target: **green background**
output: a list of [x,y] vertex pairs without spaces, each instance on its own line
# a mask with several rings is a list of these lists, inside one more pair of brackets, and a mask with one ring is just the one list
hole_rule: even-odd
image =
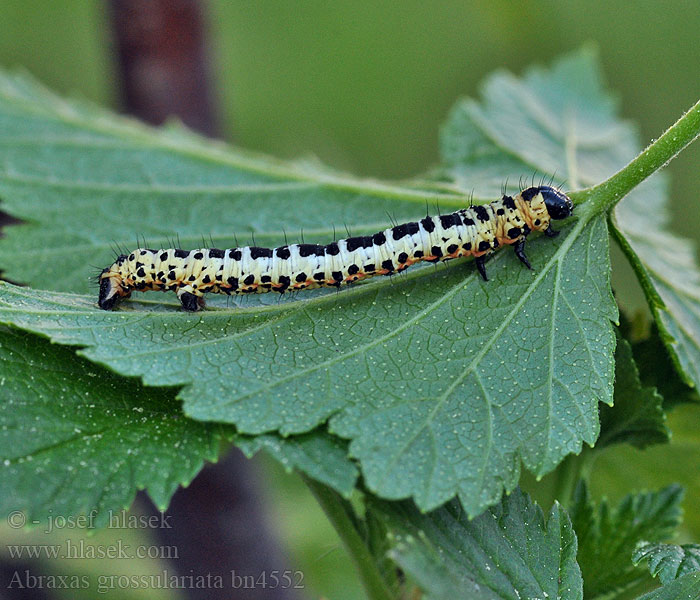
[[[504,0],[427,2],[423,0],[326,2],[306,0],[214,0],[205,4],[209,33],[209,49],[224,137],[243,147],[283,157],[314,156],[335,167],[361,175],[399,178],[421,173],[436,163],[439,129],[453,103],[463,95],[478,95],[478,83],[494,69],[503,68],[519,73],[531,63],[544,63],[589,41],[598,46],[609,87],[619,95],[622,115],[639,123],[642,141],[650,141],[700,97],[700,3],[695,1],[588,2],[579,0],[512,2]],[[117,109],[114,54],[105,4],[89,0],[58,0],[52,1],[0,0],[0,66],[25,68],[57,91],[83,96]],[[298,482],[267,464],[272,508],[296,567],[304,570],[313,594],[337,599],[362,597],[337,541],[310,498]],[[667,482],[670,472],[663,465],[682,465],[684,458],[697,465],[700,442],[698,431],[699,410],[691,408],[676,417],[674,451],[661,447],[648,454],[625,448],[608,450],[595,466],[593,491],[617,497],[632,486],[655,488]],[[700,144],[693,145],[671,164],[673,230],[700,243]],[[686,535],[700,540],[700,512],[686,500]],[[700,501],[700,475],[687,472],[690,503]],[[648,467],[637,473],[635,464]],[[9,534],[0,529],[0,540]]]

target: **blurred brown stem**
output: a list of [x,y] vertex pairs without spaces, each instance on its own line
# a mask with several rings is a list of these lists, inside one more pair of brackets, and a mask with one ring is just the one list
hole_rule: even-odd
[[111,0],[110,5],[115,47],[124,105],[126,111],[152,124],[162,124],[169,116],[177,116],[190,127],[208,135],[216,135],[217,126],[209,82],[209,69],[205,41],[205,28],[202,16],[202,4],[194,0]]

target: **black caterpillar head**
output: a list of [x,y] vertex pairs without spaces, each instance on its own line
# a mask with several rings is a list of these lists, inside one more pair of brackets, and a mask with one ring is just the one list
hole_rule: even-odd
[[98,302],[99,307],[105,310],[112,310],[121,298],[129,297],[130,292],[122,287],[122,278],[119,272],[119,268],[128,257],[125,255],[120,255],[113,264],[102,271],[99,277],[100,288]]
[[112,310],[117,303],[121,298],[119,287],[115,283],[112,277],[105,277],[100,280],[100,286],[98,302],[99,307],[104,310]]
[[566,194],[555,188],[548,186],[530,187],[522,192],[522,198],[528,201],[540,194],[542,194],[546,207],[550,217],[555,220],[564,219],[568,217],[572,214],[574,208],[571,200]]

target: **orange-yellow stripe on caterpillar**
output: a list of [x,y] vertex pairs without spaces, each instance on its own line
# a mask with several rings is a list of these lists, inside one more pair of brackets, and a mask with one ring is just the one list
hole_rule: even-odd
[[526,267],[532,268],[524,252],[525,238],[533,231],[541,231],[551,238],[557,234],[551,227],[551,219],[562,219],[572,215],[573,203],[563,192],[548,185],[526,188],[514,197],[506,196],[487,205],[472,206],[447,215],[441,215],[399,225],[371,235],[346,238],[326,245],[294,244],[271,249],[249,246],[223,250],[214,248],[193,250],[140,248],[127,255],[122,255],[100,274],[99,307],[111,310],[118,301],[131,295],[132,291],[171,290],[176,292],[185,310],[194,311],[204,306],[203,293],[239,294],[308,289],[323,286],[339,287],[368,277],[399,272],[420,261],[442,261],[463,256],[473,256],[479,272],[486,281],[485,257],[501,246],[513,244],[516,255]]

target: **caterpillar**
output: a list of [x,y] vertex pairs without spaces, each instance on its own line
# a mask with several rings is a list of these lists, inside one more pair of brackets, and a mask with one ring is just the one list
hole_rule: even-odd
[[528,270],[532,268],[524,250],[526,237],[533,231],[540,231],[550,238],[559,234],[551,228],[551,221],[569,217],[574,209],[571,199],[559,189],[542,185],[525,189],[513,197],[507,195],[486,205],[475,205],[449,214],[430,217],[392,227],[369,236],[350,237],[324,245],[310,244],[291,244],[272,249],[253,246],[226,249],[208,248],[191,250],[138,248],[128,255],[121,255],[99,275],[100,286],[98,304],[101,309],[110,310],[122,299],[130,297],[132,291],[175,290],[185,312],[204,308],[204,293],[240,294],[309,289],[324,286],[340,287],[368,277],[398,273],[419,261],[438,262],[465,256],[474,256],[478,273],[487,281],[485,262],[486,256],[503,245],[512,245],[516,256]]

